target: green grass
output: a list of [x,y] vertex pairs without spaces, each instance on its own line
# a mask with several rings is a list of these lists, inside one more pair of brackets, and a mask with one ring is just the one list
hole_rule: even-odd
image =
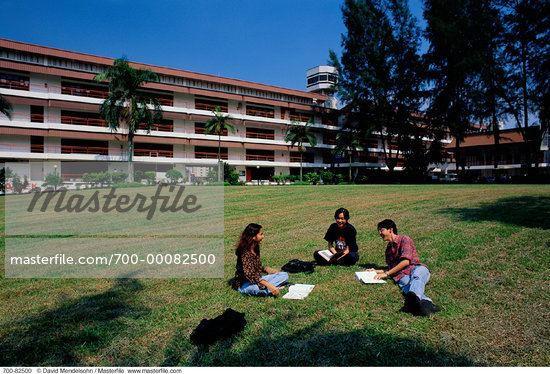
[[[226,187],[225,192],[225,279],[10,279],[0,278],[0,365],[171,366],[255,366],[259,365],[416,366],[432,365],[548,366],[550,362],[550,295],[549,291],[550,205],[550,186],[480,185],[344,186],[279,186]],[[262,260],[266,266],[278,267],[294,258],[310,260],[315,249],[325,248],[323,236],[333,219],[333,211],[342,206],[350,210],[352,224],[357,228],[360,257],[359,266],[319,268],[311,275],[291,275],[291,282],[317,284],[306,300],[245,297],[232,290],[227,282],[234,275],[235,257],[232,251],[242,229],[250,222],[262,223],[266,235],[262,247]],[[364,286],[354,279],[353,272],[369,264],[384,266],[384,244],[376,234],[376,223],[385,218],[395,219],[400,233],[413,237],[422,262],[428,265],[433,275],[425,291],[443,311],[425,319],[401,312],[403,300],[396,284]],[[189,340],[189,335],[202,319],[215,317],[229,307],[246,313],[247,324],[243,332],[205,349],[194,347]],[[2,239],[0,261],[4,262],[4,243]]]

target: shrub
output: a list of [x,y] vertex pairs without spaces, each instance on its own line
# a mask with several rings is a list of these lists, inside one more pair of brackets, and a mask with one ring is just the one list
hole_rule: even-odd
[[54,187],[54,191],[58,186],[62,186],[63,184],[63,178],[60,176],[54,173],[51,173],[47,174],[42,185],[43,187],[52,186]]
[[341,184],[344,180],[344,176],[341,174],[334,174],[333,177],[333,183],[336,184]]
[[320,178],[323,182],[325,184],[329,184],[333,183],[333,180],[334,176],[332,172],[327,170],[323,170],[321,171],[320,172]]
[[166,177],[170,180],[171,184],[176,184],[179,180],[179,179],[183,178],[183,174],[178,170],[174,169],[170,169],[172,170],[169,170],[165,173]]
[[210,169],[208,173],[207,174],[207,180],[209,183],[216,182],[217,180],[217,171],[214,169]]
[[224,181],[228,182],[231,185],[235,185],[239,184],[239,173],[236,171],[231,171]]
[[134,173],[134,180],[139,182],[140,181],[143,179],[144,179],[144,172],[140,170],[136,170]]
[[296,181],[298,182],[293,182],[292,185],[310,185],[310,183],[308,182],[302,182]]
[[116,171],[111,174],[112,179],[112,182],[115,184],[124,182],[127,179],[128,175],[129,174],[123,171]]
[[144,185],[142,183],[138,182],[120,182],[122,183],[117,183],[112,185],[112,187],[117,188],[136,187],[144,187]]
[[97,173],[97,180],[100,185],[110,184],[111,182],[111,175],[109,172],[105,171],[106,172],[101,172]]
[[281,183],[284,183],[284,179],[283,177],[285,176],[281,175],[275,175],[271,178],[277,183],[277,185],[283,184]]
[[319,183],[319,174],[318,174],[315,172],[309,172],[304,175],[304,178],[310,183],[315,185]]
[[144,171],[144,176],[147,181],[148,185],[150,185],[154,184],[156,176],[156,172],[154,171],[146,171],[145,173]]

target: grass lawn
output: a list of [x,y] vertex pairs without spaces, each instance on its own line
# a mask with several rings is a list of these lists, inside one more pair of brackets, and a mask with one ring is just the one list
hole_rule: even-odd
[[[225,278],[218,279],[5,279],[2,266],[0,281],[0,366],[22,365],[121,366],[255,366],[259,365],[362,366],[463,366],[478,365],[501,366],[548,366],[550,362],[550,185],[455,185],[389,186],[361,185],[357,186],[276,186],[229,187],[225,189]],[[291,275],[291,282],[316,284],[316,289],[304,300],[244,297],[230,288],[227,282],[235,273],[234,245],[246,224],[256,222],[264,226],[265,237],[262,247],[262,260],[265,266],[279,267],[293,258],[312,261],[312,251],[326,248],[323,237],[333,218],[334,211],[341,206],[350,209],[350,222],[358,229],[359,265],[348,268],[336,267],[317,268],[313,274]],[[372,265],[383,266],[385,245],[377,235],[376,223],[386,217],[396,221],[399,232],[413,238],[421,260],[433,273],[426,292],[443,311],[426,319],[401,312],[403,301],[396,284],[362,285],[354,279],[353,272]],[[202,319],[215,317],[229,307],[246,314],[247,324],[243,332],[205,349],[194,347],[189,340],[189,335]],[[3,199],[0,262],[4,262]]]

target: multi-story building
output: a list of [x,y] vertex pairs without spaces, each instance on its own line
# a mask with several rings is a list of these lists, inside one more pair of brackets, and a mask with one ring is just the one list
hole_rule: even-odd
[[[141,129],[136,132],[133,158],[136,170],[156,172],[157,180],[162,180],[166,171],[174,168],[183,172],[186,181],[206,177],[208,170],[217,166],[218,136],[204,133],[205,125],[216,107],[229,116],[237,131],[221,135],[221,158],[238,172],[242,181],[270,180],[274,175],[299,173],[300,153],[283,140],[289,125],[313,121],[312,129],[317,139],[315,148],[305,143],[306,150],[303,154],[303,172],[333,168],[345,174],[349,161],[347,157],[333,158],[340,116],[333,99],[325,89],[337,79],[334,68],[321,66],[307,70],[308,92],[163,67],[132,63],[135,68],[150,69],[158,74],[160,82],[146,84],[142,89],[158,98],[162,105],[164,119],[154,125],[150,134]],[[93,81],[93,77],[112,66],[114,59],[7,40],[0,38],[0,92],[13,106],[12,120],[0,115],[0,161],[9,163],[22,179],[26,175],[32,184],[40,186],[46,174],[59,172],[67,182],[79,180],[84,171],[121,171],[120,163],[127,160],[127,142],[123,131],[112,132],[98,114],[100,106],[107,94],[108,85]],[[353,168],[386,168],[381,140],[374,135],[367,145],[353,160]]]
[[[300,158],[297,148],[291,149],[284,139],[288,126],[294,123],[304,123],[311,119],[318,144],[314,149],[307,144],[303,156],[304,168],[312,170],[330,167],[338,123],[338,111],[325,107],[326,95],[283,88],[268,85],[149,65],[133,63],[133,67],[150,69],[159,75],[161,82],[145,84],[143,90],[151,93],[161,101],[163,112],[163,120],[155,124],[150,134],[140,129],[135,136],[134,160],[138,169],[156,171],[160,179],[164,171],[174,168],[188,171],[186,179],[205,176],[208,168],[217,166],[218,136],[204,134],[205,122],[213,116],[212,110],[217,106],[233,120],[237,132],[224,134],[221,138],[221,158],[239,172],[242,180],[268,180],[274,175],[297,173]],[[78,179],[83,170],[72,170],[69,161],[90,162],[90,170],[94,170],[92,163],[99,160],[114,164],[127,159],[127,145],[124,134],[111,132],[99,115],[99,107],[107,93],[107,85],[94,82],[93,77],[113,64],[114,59],[0,39],[0,92],[13,106],[12,120],[0,116],[0,160],[14,164],[20,176],[27,175],[31,181],[42,181],[45,175],[54,171],[60,173],[66,179]],[[373,144],[371,160],[359,164],[363,166],[383,167],[378,157],[378,144]],[[108,166],[111,172],[115,166]]]
[[[530,126],[526,133],[528,141],[526,142],[519,129],[501,129],[499,144],[495,145],[494,135],[487,127],[483,128],[477,133],[472,133],[466,136],[457,149],[455,139],[448,146],[448,150],[457,157],[460,153],[461,163],[464,167],[471,180],[508,180],[513,177],[525,175],[528,167],[528,160],[531,159],[531,168],[539,168],[540,173],[547,174],[550,165],[549,136],[548,131],[542,135],[539,126]],[[448,169],[453,172],[457,170],[455,162]]]

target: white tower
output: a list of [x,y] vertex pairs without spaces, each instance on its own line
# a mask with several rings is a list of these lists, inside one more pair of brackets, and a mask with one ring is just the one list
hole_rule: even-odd
[[338,75],[335,67],[324,65],[320,65],[307,70],[306,74],[307,78],[307,91],[327,95],[327,99],[325,103],[325,107],[337,109],[338,105],[337,100],[329,90],[330,87],[338,82]]

